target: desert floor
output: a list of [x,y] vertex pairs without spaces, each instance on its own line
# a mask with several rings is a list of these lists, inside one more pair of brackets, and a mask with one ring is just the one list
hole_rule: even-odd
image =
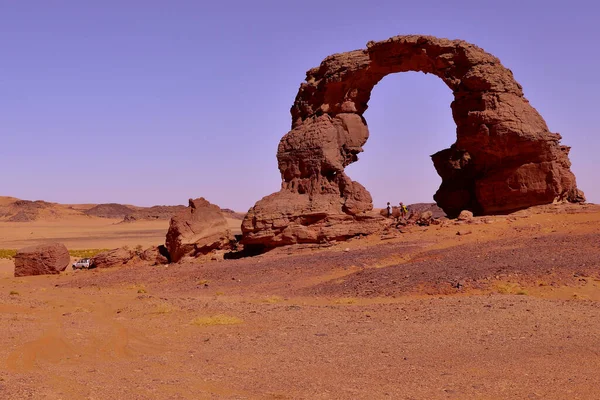
[[[566,399],[598,399],[600,395],[600,208],[596,206],[538,208],[508,216],[490,217],[486,223],[408,228],[391,240],[369,237],[318,249],[295,247],[280,249],[252,258],[205,263],[191,262],[166,266],[135,265],[102,270],[68,271],[60,275],[12,278],[12,261],[0,260],[0,399]],[[1,230],[0,247],[11,248],[45,238],[61,239],[69,246],[84,248],[160,244],[167,226],[157,224],[85,225],[81,227],[28,223]]]

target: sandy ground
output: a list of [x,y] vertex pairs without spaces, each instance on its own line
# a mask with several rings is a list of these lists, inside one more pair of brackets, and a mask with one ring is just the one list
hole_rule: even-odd
[[[58,241],[65,244],[69,249],[92,249],[115,248],[125,246],[133,247],[140,245],[146,247],[164,244],[165,237],[169,224],[169,220],[143,221],[137,221],[130,223],[121,223],[121,219],[115,219],[75,216],[61,220],[24,222],[10,222],[0,221],[0,249],[15,249],[48,241]],[[234,234],[240,233],[241,220],[227,219]]]
[[580,210],[555,208],[489,219],[488,223],[411,228],[391,239],[365,238],[322,249],[283,248],[257,257],[200,264],[190,261],[177,265],[151,267],[144,265],[89,271],[69,271],[60,275],[17,278],[0,274],[0,399],[421,399],[598,399],[600,369],[600,208],[590,207]]

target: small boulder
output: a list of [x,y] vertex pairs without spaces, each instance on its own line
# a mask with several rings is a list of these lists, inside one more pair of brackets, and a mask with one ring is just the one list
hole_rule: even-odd
[[203,198],[194,199],[189,199],[189,207],[174,216],[171,220],[169,229],[167,233],[165,244],[172,262],[177,262],[186,256],[198,256],[207,254],[216,249],[230,249],[235,240],[230,230],[227,222],[221,210],[218,206],[212,204]]
[[97,268],[107,268],[125,264],[131,260],[135,255],[133,251],[123,248],[118,248],[112,250],[100,253],[92,258],[92,265]]
[[48,243],[39,245],[26,247],[17,251],[14,259],[15,267],[14,276],[18,277],[36,275],[41,275],[58,274],[66,269],[70,262],[70,256],[65,245],[58,243]]
[[162,265],[169,264],[169,255],[168,251],[164,245],[160,245],[162,246],[157,246],[151,247],[146,250],[141,254],[140,258],[144,261],[151,263],[151,265]]
[[422,226],[428,226],[432,223],[433,217],[433,213],[430,211],[426,211],[421,213],[418,219],[416,220],[416,224]]
[[473,219],[473,214],[472,212],[467,210],[462,210],[457,218],[460,221],[469,221]]

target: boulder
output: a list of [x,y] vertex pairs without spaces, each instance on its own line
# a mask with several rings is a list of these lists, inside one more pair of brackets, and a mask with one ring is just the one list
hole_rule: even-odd
[[422,226],[428,226],[432,223],[433,219],[433,215],[432,211],[425,211],[420,214],[418,219],[416,220],[416,224]]
[[127,263],[134,258],[135,252],[125,248],[119,248],[100,253],[92,258],[91,262],[93,267],[98,268],[106,268],[123,265]]
[[242,224],[243,237],[242,242],[246,248],[250,246],[256,248],[262,247],[266,249],[286,245],[310,243],[323,243],[348,239],[360,235],[369,235],[383,230],[389,223],[388,219],[379,215],[364,214],[351,216],[341,211],[343,200],[337,195],[323,195],[311,200],[307,196],[286,191],[280,191],[265,198],[249,211]]
[[216,249],[230,249],[235,240],[229,228],[228,223],[219,207],[212,204],[203,198],[199,198],[194,200],[190,198],[188,207],[174,216],[171,220],[165,243],[172,262],[177,262],[186,256],[194,257],[206,254]]
[[464,211],[461,211],[457,218],[460,221],[469,221],[473,219],[473,214],[472,212],[467,210],[462,210]]
[[163,245],[159,246],[154,246],[147,249],[141,254],[140,258],[144,261],[151,263],[151,265],[160,265],[169,264],[169,254],[167,248]]
[[36,275],[45,275],[58,274],[66,269],[70,262],[70,255],[65,245],[58,243],[49,243],[18,249],[14,259],[15,267],[14,276],[18,277]]

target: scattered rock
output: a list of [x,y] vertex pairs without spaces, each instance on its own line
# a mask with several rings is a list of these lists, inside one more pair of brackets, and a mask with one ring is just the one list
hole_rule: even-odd
[[121,223],[132,223],[137,221],[138,220],[135,216],[131,215],[126,215]]
[[407,206],[409,213],[419,215],[424,212],[431,211],[433,219],[441,218],[446,216],[445,212],[435,203],[416,203]]
[[70,262],[70,256],[65,245],[58,243],[48,243],[24,248],[17,251],[14,260],[15,266],[14,277],[37,275],[58,274],[66,269]]
[[210,203],[205,198],[194,199],[189,199],[189,205],[186,209],[174,216],[171,220],[169,229],[167,233],[165,245],[170,256],[172,262],[177,262],[186,256],[190,256],[195,257],[201,255],[205,255],[216,249],[230,249],[235,241],[235,239],[231,233],[228,224],[219,207]]
[[433,215],[432,211],[426,211],[421,213],[416,221],[416,224],[420,226],[428,226],[432,223],[433,219]]

